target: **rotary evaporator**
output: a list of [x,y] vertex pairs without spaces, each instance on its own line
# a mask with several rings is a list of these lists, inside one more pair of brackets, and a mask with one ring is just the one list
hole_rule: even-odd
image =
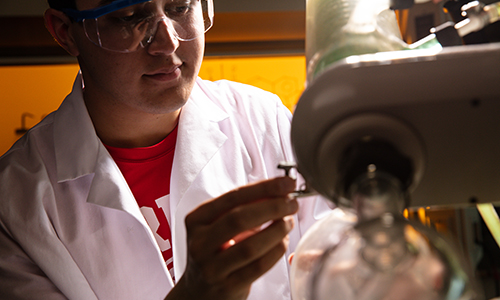
[[410,8],[414,1],[364,0],[306,0],[306,40],[307,86],[297,105],[292,122],[292,142],[298,169],[309,187],[336,205],[335,209],[311,228],[300,241],[292,262],[292,295],[294,300],[354,299],[361,300],[424,300],[485,299],[484,289],[475,279],[471,268],[458,249],[434,230],[404,217],[403,210],[421,207],[477,207],[493,234],[500,229],[494,206],[500,199],[500,39],[478,44],[466,44],[469,35],[499,22],[500,3],[452,0],[445,3],[450,20],[430,30],[428,35],[414,43],[408,44],[402,40],[394,10]]

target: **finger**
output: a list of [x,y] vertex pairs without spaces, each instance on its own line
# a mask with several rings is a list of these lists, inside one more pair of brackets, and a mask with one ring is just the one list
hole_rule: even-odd
[[296,199],[282,198],[277,198],[256,202],[235,208],[225,215],[221,217],[213,223],[212,232],[217,233],[213,237],[212,241],[217,249],[211,249],[216,250],[223,244],[229,240],[242,233],[256,228],[260,228],[263,224],[270,221],[282,219],[284,217],[296,213],[298,209],[298,203]]
[[217,220],[214,224],[208,225],[199,225],[188,231],[189,235],[188,243],[192,257],[198,261],[205,261],[209,260],[227,247],[224,247],[230,240],[242,235],[251,231],[257,232],[261,230],[262,225],[270,221],[281,219],[286,216],[295,213],[298,209],[298,204],[297,199],[279,198],[257,202],[236,208],[232,211]]
[[234,272],[247,266],[264,256],[275,247],[283,242],[283,240],[291,230],[294,225],[293,217],[288,217],[274,222],[266,228],[229,248],[218,255],[216,259],[216,264],[220,266],[219,273],[223,278]]
[[272,248],[262,256],[256,260],[242,268],[230,274],[227,279],[229,284],[232,284],[236,288],[240,286],[250,285],[252,283],[268,271],[282,258],[285,253],[289,243],[288,236]]
[[187,216],[186,223],[195,225],[198,224],[207,224],[211,223],[225,213],[234,208],[240,205],[267,198],[286,196],[295,189],[295,181],[288,177],[281,177],[263,181],[238,188],[227,193],[217,198],[211,200],[203,204]]
[[229,240],[224,243],[221,248],[223,250],[225,250],[239,242],[253,235],[258,232],[260,232],[261,228],[257,227],[240,233],[235,236]]

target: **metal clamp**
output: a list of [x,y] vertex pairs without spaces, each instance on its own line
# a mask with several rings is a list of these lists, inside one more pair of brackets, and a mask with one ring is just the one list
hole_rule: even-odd
[[[296,198],[302,197],[313,196],[318,194],[317,192],[309,188],[307,182],[306,182],[300,186],[299,189],[289,194],[293,197]],[[278,164],[278,169],[281,169],[285,171],[285,176],[291,177],[290,172],[293,169],[297,169],[297,165],[293,162],[283,161]]]

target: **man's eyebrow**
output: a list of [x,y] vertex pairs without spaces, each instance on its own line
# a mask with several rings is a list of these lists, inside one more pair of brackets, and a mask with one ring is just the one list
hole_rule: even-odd
[[106,5],[111,3],[117,0],[100,0],[98,4],[98,7]]

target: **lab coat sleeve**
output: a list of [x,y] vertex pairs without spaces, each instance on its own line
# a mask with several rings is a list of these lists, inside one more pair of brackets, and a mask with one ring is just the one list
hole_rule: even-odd
[[[0,294],[2,299],[66,299],[66,298],[24,249],[27,244],[33,249],[42,248],[43,226],[33,223],[43,215],[32,214],[32,208],[36,206],[40,197],[37,197],[33,191],[45,191],[44,186],[32,184],[35,177],[44,170],[36,160],[28,158],[25,153],[32,153],[34,157],[38,158],[38,151],[17,151],[16,148],[20,148],[29,144],[25,136],[5,155],[0,160],[0,181],[2,185],[0,189],[1,204],[0,215]],[[32,199],[32,202],[26,202],[25,199]],[[23,219],[29,220],[26,224]]]
[[52,300],[67,299],[47,277],[43,272],[29,257],[9,235],[6,231],[3,226],[0,226],[0,293],[3,299],[34,299],[32,298]]
[[75,263],[71,254],[61,240],[61,236],[53,227],[61,222],[55,204],[54,185],[52,184],[53,174],[47,166],[52,164],[45,164],[47,157],[41,153],[53,153],[46,147],[46,152],[42,152],[40,145],[50,139],[52,131],[50,120],[36,126],[23,136],[0,160],[0,294],[2,299],[72,299],[96,299],[79,267]]

